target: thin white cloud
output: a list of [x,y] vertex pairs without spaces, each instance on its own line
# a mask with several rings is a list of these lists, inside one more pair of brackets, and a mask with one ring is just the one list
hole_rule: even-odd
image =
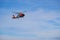
[[21,37],[14,36],[4,35],[0,35],[0,39],[3,40],[42,40],[46,39],[44,40],[49,39],[47,40],[54,38],[60,37],[60,30],[49,30],[51,31],[47,31],[35,32],[28,32],[16,33],[19,34],[33,34],[37,36],[33,37],[25,37],[19,36]]
[[5,35],[1,35],[0,38],[2,40],[37,40],[37,38],[31,37],[32,38],[26,37],[19,37],[11,36]]
[[[12,13],[10,13],[11,11],[9,10],[10,12],[7,13],[7,10],[6,11],[7,14],[3,16],[2,14],[2,19],[1,19],[2,21],[0,21],[1,23],[0,23],[1,25],[0,25],[1,26],[0,29],[3,32],[19,35],[23,34],[23,35],[30,34],[31,35],[32,34],[32,35],[35,35],[35,37],[30,37],[30,38],[29,37],[25,37],[26,36],[22,37],[21,36],[17,38],[17,37],[13,37],[13,36],[7,36],[5,35],[5,36],[3,35],[3,36],[2,35],[0,37],[2,36],[2,39],[0,38],[1,40],[43,40],[46,39],[46,40],[49,40],[49,38],[55,38],[55,37],[60,37],[60,30],[59,30],[58,29],[56,30],[56,29],[54,29],[55,26],[54,25],[47,22],[45,22],[51,20],[56,22],[59,23],[59,21],[55,19],[60,17],[60,16],[59,16],[60,14],[58,12],[55,12],[55,11],[49,11],[49,12],[47,12],[44,10],[43,9],[38,9],[36,11],[31,11],[31,12],[24,13],[27,15],[23,18],[22,19],[20,18],[20,19],[17,19],[15,20],[11,18]],[[4,9],[5,10],[5,9]],[[8,13],[9,13],[9,14]],[[11,29],[12,28],[12,29]],[[8,35],[8,34],[7,34]]]
[[[7,14],[4,16],[3,16],[1,20],[2,20],[1,25],[0,26],[3,27],[16,27],[18,30],[19,28],[26,29],[30,29],[31,27],[32,31],[34,29],[36,31],[35,29],[39,30],[36,28],[39,28],[39,26],[44,26],[42,25],[46,26],[50,26],[47,28],[53,27],[51,26],[55,26],[46,22],[46,21],[50,20],[54,21],[55,19],[57,23],[58,22],[59,23],[58,19],[57,21],[56,18],[60,17],[60,15],[59,17],[60,13],[59,15],[58,13],[54,11],[53,13],[53,11],[45,12],[45,10],[41,9],[37,9],[36,11],[24,13],[27,15],[24,17],[25,18],[13,20],[11,17],[12,17],[12,13],[8,14]],[[8,11],[7,13],[9,13]]]

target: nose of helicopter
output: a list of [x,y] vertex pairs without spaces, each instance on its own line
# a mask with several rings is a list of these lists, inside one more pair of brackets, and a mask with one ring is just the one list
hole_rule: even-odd
[[20,14],[20,17],[24,17],[25,15],[24,14]]

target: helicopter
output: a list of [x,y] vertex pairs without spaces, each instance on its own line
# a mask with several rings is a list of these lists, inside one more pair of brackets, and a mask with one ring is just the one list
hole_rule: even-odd
[[16,15],[12,15],[12,18],[15,19],[23,18],[25,15],[23,12],[17,12],[14,14],[18,14]]

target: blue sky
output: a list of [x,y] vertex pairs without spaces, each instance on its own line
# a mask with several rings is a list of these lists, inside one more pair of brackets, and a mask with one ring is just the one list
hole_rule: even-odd
[[[60,38],[60,0],[0,0],[0,19],[1,17],[0,22],[0,39],[3,40],[59,40]],[[25,17],[23,18],[17,19],[15,20],[11,18],[14,13],[12,13],[12,12],[16,11],[14,12],[27,11],[23,14],[25,14]]]

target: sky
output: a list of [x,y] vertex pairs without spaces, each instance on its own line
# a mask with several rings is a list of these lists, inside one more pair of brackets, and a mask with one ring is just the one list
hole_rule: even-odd
[[[60,0],[0,0],[0,40],[60,40]],[[12,19],[12,15],[15,14],[12,12],[23,12],[26,11],[24,14],[25,14],[25,17],[23,18],[16,19]]]

